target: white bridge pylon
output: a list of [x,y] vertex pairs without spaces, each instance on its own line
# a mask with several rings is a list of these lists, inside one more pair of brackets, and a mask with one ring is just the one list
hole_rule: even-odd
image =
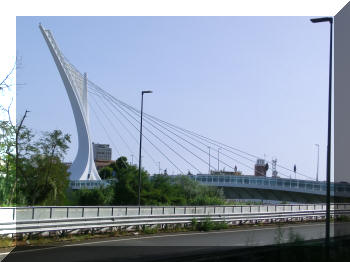
[[44,29],[40,23],[39,27],[52,55],[66,89],[67,94],[69,98],[73,112],[77,129],[78,137],[78,152],[71,166],[68,171],[70,172],[70,180],[101,180],[96,168],[94,161],[92,143],[89,128],[89,117],[87,97],[87,74],[82,75],[62,54],[59,49],[50,30]]

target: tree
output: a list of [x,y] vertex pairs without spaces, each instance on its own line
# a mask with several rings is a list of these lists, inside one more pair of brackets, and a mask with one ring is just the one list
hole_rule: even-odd
[[15,141],[15,137],[14,128],[9,121],[0,121],[0,205],[10,205],[13,198],[12,194],[16,193],[12,189],[15,182],[16,176],[15,153],[14,155]]
[[[133,204],[137,204],[138,200],[138,168],[133,165],[129,165],[126,157],[119,157],[116,161],[112,166],[113,170],[115,171],[117,180],[114,187],[115,192],[114,201],[113,203],[122,205]],[[141,172],[141,197],[140,195],[141,204],[147,204],[148,194],[151,189],[151,184],[149,179],[149,175],[144,169]]]
[[19,169],[17,175],[20,179],[20,186],[19,193],[25,196],[27,204],[31,205],[35,205],[39,204],[43,205],[48,204],[53,204],[58,205],[64,202],[65,194],[69,184],[69,174],[67,171],[68,167],[61,161],[68,148],[68,143],[70,143],[70,135],[64,134],[59,130],[55,130],[52,132],[46,132],[36,143],[32,144],[27,139],[32,137],[31,130],[27,129],[26,128],[24,133],[20,134],[20,138],[25,138],[24,142],[19,139],[19,147],[20,157],[18,163]]
[[[13,73],[16,68],[16,63],[15,66],[13,66],[9,73],[0,81],[0,91],[3,91],[5,89],[9,89],[12,85],[13,84],[8,82],[10,82],[10,79]],[[17,61],[16,62],[17,64]]]
[[[15,151],[16,126],[13,125],[11,118],[11,113],[13,113],[14,109],[11,109],[13,98],[9,97],[11,89],[13,77],[12,77],[15,67],[15,65],[11,70],[0,82],[0,96],[1,94],[0,103],[0,170],[0,205],[11,205],[14,198],[15,193],[16,173],[16,169],[15,160],[16,156]],[[9,104],[6,104],[6,101],[9,101]]]
[[86,206],[93,205],[108,205],[112,204],[114,192],[113,193],[113,189],[112,185],[107,187],[103,187],[91,189],[81,189],[76,191],[77,199],[78,199],[77,204],[80,205]]
[[[69,184],[67,168],[62,162],[62,159],[68,148],[68,143],[70,143],[70,136],[66,134],[64,136],[60,130],[55,130],[50,133],[46,133],[35,143],[33,132],[23,124],[29,112],[26,110],[24,114],[15,125],[11,119],[11,110],[12,99],[4,99],[0,102],[7,100],[11,101],[8,106],[3,103],[0,104],[0,113],[5,113],[7,114],[7,119],[3,119],[3,115],[1,114],[0,125],[0,205],[8,205],[19,204],[23,205],[46,204],[61,204],[65,196],[65,191]],[[12,84],[11,76],[16,66],[11,71],[0,83],[0,94],[8,97]]]
[[[177,205],[198,204],[202,205],[209,204],[223,204],[224,202],[223,192],[214,188],[202,185],[192,179],[188,176],[177,176],[174,178],[165,174],[157,174],[150,177],[146,171],[142,170],[141,174],[142,178],[141,193],[141,205]],[[138,198],[138,170],[136,166],[130,166],[127,162],[125,157],[121,157],[112,165],[116,173],[117,179],[114,188],[114,204],[123,205],[137,204]]]
[[103,167],[100,171],[99,169],[99,174],[102,180],[103,179],[112,179],[113,177],[113,168],[109,166],[105,166],[107,167]]

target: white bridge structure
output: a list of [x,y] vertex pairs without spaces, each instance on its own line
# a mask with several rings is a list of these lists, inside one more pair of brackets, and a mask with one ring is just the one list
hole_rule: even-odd
[[[142,135],[146,144],[143,150],[150,163],[155,164],[157,171],[153,174],[161,174],[160,160],[165,161],[163,165],[164,171],[169,167],[176,171],[171,177],[175,179],[177,175],[184,175],[204,185],[222,188],[227,198],[231,199],[274,200],[289,201],[301,203],[322,203],[326,192],[326,183],[322,181],[316,181],[311,177],[284,166],[276,164],[275,160],[269,163],[279,168],[277,177],[267,177],[266,172],[254,177],[245,172],[243,176],[223,174],[220,170],[220,166],[234,171],[236,167],[252,169],[251,173],[256,172],[253,166],[260,157],[170,123],[148,114],[144,113],[142,118],[144,131]],[[89,80],[86,73],[82,74],[66,59],[58,47],[51,32],[39,24],[39,27],[52,55],[61,77],[71,104],[76,124],[78,136],[78,152],[70,168],[70,188],[75,189],[86,188],[90,189],[106,185],[115,180],[101,180],[94,163],[93,149],[89,127],[89,106],[96,119],[103,128],[119,156],[125,156],[128,148],[128,155],[136,156],[135,150],[140,145],[138,140],[141,111],[131,106],[115,97]],[[331,183],[331,193],[332,197],[350,198],[350,184],[346,182]],[[112,140],[106,130],[111,130],[115,135]],[[204,167],[210,169],[208,174],[201,172]],[[117,148],[124,143],[124,150],[119,152]],[[108,129],[103,124],[103,118],[107,119]],[[125,131],[126,139],[121,135],[120,130]],[[217,161],[217,167],[211,164],[211,160]],[[217,151],[217,154],[210,154],[210,149]],[[91,93],[91,100],[87,99]],[[212,174],[210,170],[216,172]]]
[[78,151],[76,157],[68,171],[71,173],[70,180],[101,180],[96,168],[94,161],[92,143],[89,128],[89,114],[87,96],[87,74],[82,75],[63,55],[57,45],[51,32],[44,28],[40,23],[39,27],[48,46],[59,72],[63,82],[72,107],[78,134]]

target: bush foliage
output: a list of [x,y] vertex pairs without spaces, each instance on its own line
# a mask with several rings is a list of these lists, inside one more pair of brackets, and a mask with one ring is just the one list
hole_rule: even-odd
[[[141,205],[219,205],[225,203],[222,190],[201,185],[186,175],[173,177],[166,174],[158,174],[151,176],[147,171],[142,169],[141,174],[141,192],[140,199]],[[109,166],[101,169],[100,174],[106,174],[108,169],[108,177],[113,181],[109,187],[91,190],[77,190],[72,197],[72,204],[85,205],[138,205],[138,170],[137,166],[129,164],[126,157],[121,157]]]

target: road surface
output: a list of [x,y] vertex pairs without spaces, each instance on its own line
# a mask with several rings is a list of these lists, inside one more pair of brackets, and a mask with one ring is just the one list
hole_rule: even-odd
[[[1,254],[0,257],[4,262],[21,261],[50,261],[48,262],[61,261],[67,262],[74,261],[165,261],[179,257],[179,261],[187,261],[185,257],[196,255],[200,256],[212,252],[226,252],[229,250],[242,250],[242,247],[253,246],[263,246],[289,242],[297,236],[305,240],[318,239],[323,238],[325,234],[325,227],[324,223],[311,223],[309,224],[303,224],[285,225],[281,227],[271,226],[256,227],[205,232],[167,233],[155,235],[147,235],[128,237],[121,237],[98,240],[92,240],[79,243],[45,247],[37,247],[21,250],[17,248],[13,251],[4,259],[5,253]],[[331,227],[331,235],[350,235],[350,223],[341,223],[343,225],[337,224],[336,228]]]

